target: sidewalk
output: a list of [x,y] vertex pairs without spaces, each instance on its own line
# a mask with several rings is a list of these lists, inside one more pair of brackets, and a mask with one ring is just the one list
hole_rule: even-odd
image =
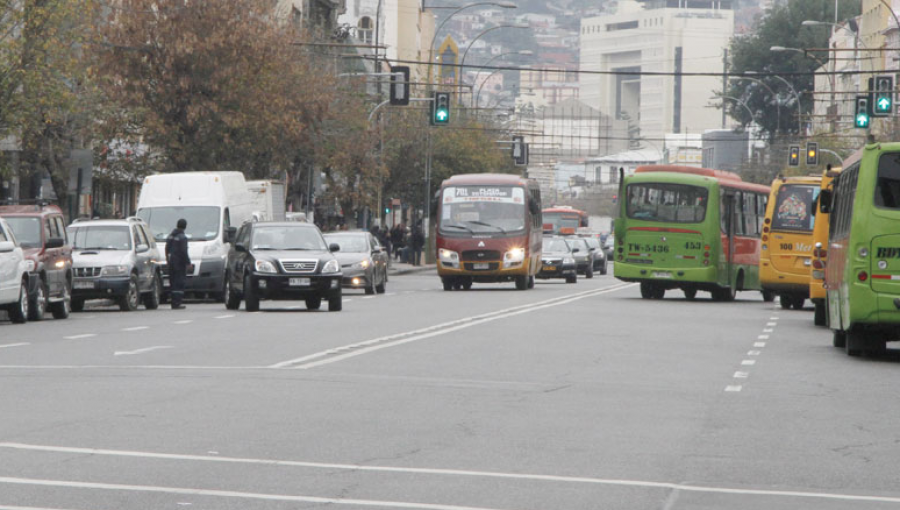
[[389,268],[388,273],[390,276],[417,273],[436,270],[436,264],[426,264],[418,266],[413,266],[412,264],[402,263],[396,261],[392,261]]

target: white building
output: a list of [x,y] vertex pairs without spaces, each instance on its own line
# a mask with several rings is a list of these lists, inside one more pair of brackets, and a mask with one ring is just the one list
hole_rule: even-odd
[[[650,72],[673,73],[719,73],[724,69],[723,57],[734,31],[734,14],[728,0],[655,0],[642,4],[632,0],[622,0],[615,14],[582,19],[580,35],[580,99],[592,107],[609,112],[619,119],[627,119],[638,129],[641,137],[658,138],[667,133],[701,132],[721,125],[721,110],[709,107],[711,98],[722,89],[722,76],[680,76],[668,75],[650,76],[638,74]],[[591,74],[590,71],[615,72],[620,74]]]

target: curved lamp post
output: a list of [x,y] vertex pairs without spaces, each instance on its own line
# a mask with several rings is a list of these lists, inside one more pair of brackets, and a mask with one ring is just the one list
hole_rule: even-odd
[[530,28],[530,26],[526,24],[515,24],[511,25],[498,25],[487,29],[478,34],[471,40],[466,48],[460,61],[459,72],[460,81],[462,81],[464,76],[464,66],[467,55],[473,44],[479,39],[486,34],[493,31],[505,28],[526,29]]
[[741,80],[750,81],[758,84],[765,88],[772,96],[776,101],[776,124],[777,122],[776,133],[780,128],[780,102],[778,94],[775,93],[774,90],[761,80],[755,78],[745,77],[730,77],[730,79],[737,80]]
[[[798,135],[802,135],[803,131],[802,114],[802,106],[799,94],[790,82],[782,77],[776,74],[767,74],[770,76],[779,80],[788,86],[789,90],[793,93],[797,101],[798,109]],[[761,74],[753,71],[746,71],[744,74],[756,75]]]
[[[483,66],[488,68],[493,61],[508,55],[519,55],[528,56],[533,55],[533,51],[529,50],[520,50],[522,51],[517,51],[502,53],[493,57]],[[480,83],[476,93],[473,97],[472,107],[477,107],[479,104],[480,93],[485,83],[495,74],[502,70],[498,69],[492,72]]]

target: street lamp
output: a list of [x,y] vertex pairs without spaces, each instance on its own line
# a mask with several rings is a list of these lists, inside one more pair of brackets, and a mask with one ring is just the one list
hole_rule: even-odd
[[[520,50],[522,51],[505,52],[493,57],[484,64],[484,67],[489,67],[494,60],[510,55],[517,55],[528,56],[533,55],[533,51],[529,50]],[[472,107],[476,107],[480,104],[478,101],[483,86],[493,75],[500,71],[500,68],[492,72],[482,81],[477,90],[477,93],[473,97]]]
[[730,77],[731,79],[736,80],[741,80],[750,81],[758,84],[765,88],[772,96],[776,102],[776,135],[780,127],[780,102],[779,95],[775,93],[773,89],[767,85],[764,81],[755,78],[745,77]]
[[[803,49],[778,46],[769,47],[771,52],[794,52],[801,53],[806,57],[815,61],[824,70],[826,63],[808,51]],[[832,106],[836,105],[836,85],[835,80],[836,64],[836,60],[832,57],[832,72],[829,76],[829,82],[831,90],[831,102]],[[817,24],[821,23],[823,24],[830,25],[830,23],[824,22],[814,22]],[[805,25],[808,22],[804,21]]]
[[724,100],[727,99],[735,102],[740,104],[746,109],[750,116],[751,122],[755,122],[756,120],[754,113],[746,103],[742,100],[731,96],[721,95],[717,95],[713,97],[717,97]]
[[[795,97],[797,101],[798,109],[798,135],[802,135],[804,130],[803,131],[802,116],[802,106],[800,96],[796,90],[791,83],[782,77],[776,74],[769,73],[768,76],[775,78],[786,84]],[[744,74],[755,75],[759,75],[762,74],[754,71],[745,71]]]

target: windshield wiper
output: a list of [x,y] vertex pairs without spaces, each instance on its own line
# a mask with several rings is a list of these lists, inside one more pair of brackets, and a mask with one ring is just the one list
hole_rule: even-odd
[[464,225],[455,223],[443,223],[442,222],[441,227],[449,227],[467,230],[469,232],[473,234],[475,233],[472,229]]
[[499,226],[484,222],[480,221],[470,221],[472,220],[466,222],[482,226],[485,226],[495,228],[505,234],[506,230],[503,228]]

